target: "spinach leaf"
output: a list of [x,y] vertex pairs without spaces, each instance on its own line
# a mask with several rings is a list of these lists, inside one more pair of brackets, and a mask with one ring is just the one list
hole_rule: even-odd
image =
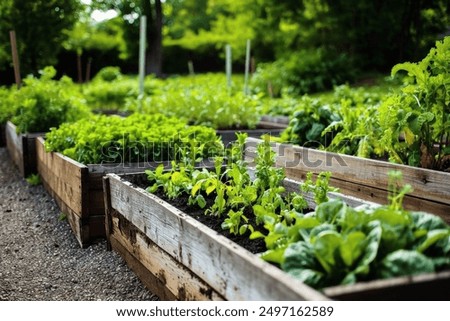
[[406,250],[398,250],[391,253],[385,257],[382,261],[379,269],[378,274],[380,278],[390,278],[399,276],[414,275],[425,273],[431,273],[435,271],[433,261],[429,258],[422,254],[416,251]]

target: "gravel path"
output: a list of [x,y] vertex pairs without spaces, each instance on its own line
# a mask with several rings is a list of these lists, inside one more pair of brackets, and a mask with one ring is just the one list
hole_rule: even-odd
[[115,252],[106,250],[106,241],[100,241],[82,250],[72,233],[67,220],[59,220],[60,211],[58,207],[42,186],[30,186],[19,174],[13,165],[5,148],[0,148],[0,300],[105,300],[129,301],[136,300],[157,300],[158,298],[149,292]]

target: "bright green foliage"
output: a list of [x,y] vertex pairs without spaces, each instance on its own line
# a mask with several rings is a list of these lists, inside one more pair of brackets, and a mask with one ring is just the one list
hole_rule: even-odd
[[40,178],[39,174],[30,174],[26,179],[26,180],[30,185],[35,186],[40,185],[42,183]]
[[[380,92],[374,91],[368,92],[363,88],[351,88],[347,85],[336,86],[331,96],[323,98],[319,97],[315,98],[304,96],[297,100],[298,104],[295,108],[288,127],[282,134],[279,140],[283,142],[288,142],[304,146],[324,148],[329,151],[365,157],[382,154],[382,150],[379,144],[380,129],[377,121],[378,107],[380,102],[387,93],[389,89]],[[291,101],[290,106],[295,106]]]
[[72,29],[63,31],[67,35],[67,39],[61,44],[66,50],[74,52],[81,56],[83,51],[94,50],[98,50],[104,52],[115,50],[123,55],[125,54],[126,47],[123,35],[123,21],[117,18],[94,23],[89,17],[83,17],[76,22]]
[[360,89],[352,89],[347,85],[343,85],[335,88],[334,93],[334,102],[332,105],[333,110],[337,113],[339,119],[330,123],[328,127],[322,132],[322,137],[332,136],[331,144],[327,145],[327,150],[339,153],[354,155],[360,157],[368,158],[375,154],[378,155],[382,153],[378,140],[380,133],[380,129],[377,120],[377,115],[379,103],[383,96],[377,93],[367,93]]
[[[291,224],[297,214],[309,206],[301,193],[286,194],[282,182],[284,178],[284,170],[274,167],[275,154],[271,148],[268,136],[257,148],[258,156],[256,160],[255,179],[251,179],[246,163],[243,159],[243,152],[246,138],[246,134],[238,134],[238,138],[227,154],[228,158],[226,171],[223,170],[224,157],[215,157],[214,170],[196,169],[183,163],[173,163],[171,170],[165,171],[162,165],[154,171],[147,171],[148,178],[153,184],[147,191],[154,192],[161,187],[169,198],[174,198],[184,193],[189,196],[189,205],[197,205],[205,210],[204,214],[216,216],[220,218],[225,214],[222,224],[222,228],[228,230],[233,234],[243,235],[248,233],[251,238],[264,238],[269,248],[273,249],[272,244],[282,240],[285,244],[288,238],[285,234],[280,235],[269,232],[267,236],[256,230],[250,221],[255,222],[262,230],[262,226],[269,228],[276,223],[283,225]],[[323,193],[331,190],[328,186],[328,179],[318,179],[315,184],[310,181],[303,184],[305,191],[312,191],[317,199],[324,199]],[[214,202],[206,208],[206,196],[214,195]],[[253,213],[253,218],[246,213]]]
[[342,200],[336,199],[319,204],[313,213],[298,218],[295,224],[301,226],[298,230],[300,240],[287,246],[279,262],[283,269],[312,287],[319,288],[341,284],[351,284],[359,281],[434,272],[450,267],[450,228],[439,217],[421,212],[409,212],[402,209],[401,200],[410,187],[406,186],[399,190],[396,185],[401,177],[401,173],[391,173],[391,193],[389,205],[372,208],[368,207],[350,208]]
[[282,134],[280,138],[281,142],[287,142],[304,146],[327,147],[331,142],[336,132],[335,130],[329,130],[326,134],[322,134],[324,130],[332,124],[340,121],[339,115],[332,111],[329,106],[322,106],[320,100],[311,98],[307,96],[303,96],[298,102],[298,108],[291,119],[288,127]]
[[274,62],[260,65],[252,78],[251,84],[254,91],[258,93],[268,93],[273,97],[278,97],[283,94],[296,95],[309,94],[330,89],[334,86],[340,85],[354,80],[354,73],[351,62],[347,56],[342,54],[328,53],[322,48],[314,50],[303,50],[289,55]]
[[[359,208],[354,209],[347,207],[341,200],[333,200],[319,205],[314,212],[297,220],[296,224],[306,226],[298,229],[302,239],[289,245],[284,252],[281,263],[284,270],[311,286],[318,288],[341,284],[349,284],[361,281],[374,279],[417,274],[438,271],[450,266],[450,228],[441,220],[434,216],[420,212],[407,212],[401,209],[396,210],[383,206],[375,209]],[[426,227],[422,224],[417,224],[416,220],[426,221],[432,217],[437,223],[435,227]],[[433,244],[427,248],[428,243]],[[428,249],[423,252],[422,248]]]
[[165,170],[163,163],[157,167],[155,171],[146,170],[145,172],[148,176],[149,180],[154,182],[153,186],[147,188],[147,191],[151,192],[155,192],[158,188],[162,187],[164,192],[171,200],[177,197],[183,193],[187,193],[192,187],[189,173],[189,169],[182,164],[178,164],[172,161],[172,166],[169,171]]
[[[191,174],[180,166],[178,170],[164,171],[162,167],[153,172],[146,172],[154,184],[150,191],[162,187],[171,198],[184,193],[191,196],[190,203],[206,208],[205,195],[216,195],[214,204],[204,212],[221,217],[222,212],[228,214],[221,223],[222,228],[239,235],[249,234],[249,239],[264,238],[267,250],[260,255],[262,259],[277,264],[284,270],[305,283],[317,289],[340,284],[351,284],[361,281],[441,271],[450,267],[450,228],[441,218],[427,213],[406,211],[402,207],[403,196],[410,190],[409,186],[400,187],[401,173],[391,173],[389,204],[384,206],[373,206],[365,205],[352,208],[339,198],[329,200],[328,193],[335,190],[328,185],[330,173],[322,173],[314,183],[310,174],[300,188],[301,193],[286,194],[282,184],[283,170],[274,168],[274,154],[267,139],[257,147],[255,180],[251,180],[240,171],[245,169],[245,163],[222,171],[223,157],[216,158],[215,171],[195,169]],[[307,204],[302,194],[312,192],[317,205],[314,211],[305,214]],[[234,201],[240,196],[242,201]],[[235,148],[239,149],[239,140]]]
[[99,81],[112,82],[116,80],[120,80],[123,76],[120,70],[120,67],[113,66],[109,66],[101,69],[96,75],[93,80],[94,81]]
[[329,186],[329,181],[331,177],[331,172],[322,172],[317,176],[315,184],[312,178],[312,172],[306,174],[306,179],[301,186],[302,192],[307,193],[313,193],[315,197],[314,196],[314,200],[316,204],[320,204],[328,201],[328,193],[337,191],[338,190]]
[[[109,67],[106,67],[99,71],[92,81],[82,86],[81,90],[85,98],[88,105],[95,110],[109,110],[125,112],[130,111],[136,111],[136,104],[139,94],[138,81],[136,77],[131,77],[123,75],[118,67]],[[146,76],[144,84],[144,95],[150,95],[154,91],[157,83],[153,76]]]
[[[326,104],[322,101],[303,97],[291,121],[290,125],[281,136],[281,141],[303,145],[314,138],[330,151],[365,157],[388,156],[390,161],[415,166],[446,171],[450,165],[450,147],[449,143],[450,131],[450,91],[449,87],[450,73],[449,57],[450,49],[450,36],[438,43],[421,62],[397,64],[392,70],[392,76],[396,76],[401,71],[406,71],[408,75],[406,83],[399,93],[390,93],[384,96],[377,92],[369,94],[344,86],[335,87],[334,97]],[[324,110],[330,110],[332,118],[321,117]]]
[[65,122],[72,122],[90,115],[89,109],[84,105],[80,95],[77,92],[70,78],[64,76],[59,80],[54,80],[57,71],[52,67],[46,67],[40,72],[42,77],[38,78],[31,76],[24,79],[24,84],[21,89],[14,92],[11,97],[13,104],[12,108],[15,112],[12,121],[17,127],[18,132],[22,133],[29,132],[47,132],[50,128],[58,126]]
[[226,86],[226,80],[223,74],[206,74],[201,76],[167,79],[153,95],[146,98],[143,103],[143,110],[147,113],[161,113],[171,116],[184,118],[191,124],[207,125],[217,129],[227,129],[254,128],[259,120],[259,114],[258,109],[259,103],[256,97],[243,95],[243,87],[237,85],[242,84],[242,79],[235,77],[233,80],[233,88],[229,90]]
[[450,147],[449,143],[450,129],[450,36],[436,45],[423,60],[417,63],[405,63],[396,65],[392,70],[392,76],[401,71],[406,71],[411,78],[411,84],[406,85],[399,94],[392,95],[382,103],[379,109],[379,122],[382,132],[381,140],[383,148],[389,155],[392,161],[420,167],[444,170],[449,167],[450,155]]
[[16,107],[14,98],[16,94],[15,91],[16,91],[16,87],[6,88],[8,87],[0,87],[0,123],[3,124],[5,123],[13,117],[15,113],[15,109]]
[[159,161],[178,159],[185,153],[185,149],[195,149],[196,157],[208,157],[222,152],[223,146],[213,129],[200,126],[187,126],[184,121],[174,118],[169,118],[160,114],[150,115],[134,114],[126,118],[114,116],[94,116],[89,119],[84,119],[72,124],[63,124],[58,129],[54,128],[46,135],[46,151],[58,151],[71,158],[85,164],[120,163]]

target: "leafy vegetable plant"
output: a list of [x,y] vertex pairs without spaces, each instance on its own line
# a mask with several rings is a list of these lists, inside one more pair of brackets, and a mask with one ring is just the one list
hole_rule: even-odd
[[126,118],[99,115],[70,124],[63,124],[58,128],[54,128],[47,134],[45,145],[47,151],[57,151],[73,159],[85,164],[130,163],[171,160],[180,159],[189,152],[196,155],[190,155],[193,159],[210,157],[223,152],[223,145],[213,129],[201,126],[188,126],[184,121],[158,114],[150,115],[134,114]]
[[408,62],[396,65],[392,70],[392,76],[404,70],[408,73],[410,83],[405,86],[399,94],[392,95],[379,107],[379,121],[382,133],[381,140],[384,149],[389,155],[391,160],[399,163],[403,163],[414,166],[444,170],[450,167],[450,148],[449,144],[450,134],[450,67],[448,63],[450,52],[450,37],[446,37],[443,41],[436,42],[436,47],[431,49],[428,55],[421,61],[417,63]]
[[[212,127],[216,129],[253,129],[259,121],[260,116],[259,109],[259,102],[256,97],[243,95],[242,88],[233,87],[230,91],[226,86],[226,80],[223,75],[207,74],[202,76],[197,76],[190,78],[172,78],[167,80],[150,96],[145,98],[143,104],[144,113],[162,113],[166,115],[186,119],[189,124],[204,125]],[[137,104],[136,100],[133,104]]]
[[298,230],[299,240],[288,244],[279,262],[283,269],[312,287],[319,288],[341,284],[351,284],[360,281],[440,271],[450,267],[450,228],[439,217],[421,212],[409,212],[402,209],[401,200],[409,189],[408,185],[400,190],[395,186],[401,175],[397,172],[392,174],[390,205],[371,208],[367,207],[350,208],[340,199],[330,200],[318,205],[314,212],[298,217],[295,224],[301,226]]
[[51,128],[66,122],[72,122],[90,115],[89,109],[84,105],[81,96],[77,92],[71,79],[67,77],[63,77],[58,81],[53,79],[56,74],[56,70],[52,67],[47,67],[40,71],[41,75],[39,79],[30,76],[24,79],[24,85],[18,90],[14,92],[12,97],[14,114],[11,121],[16,125],[18,132],[22,133],[29,132],[46,132]]
[[[166,189],[175,180],[181,182],[182,192],[190,196],[190,203],[202,207],[207,215],[216,215],[220,220],[225,212],[221,226],[232,234],[247,235],[251,239],[263,238],[267,249],[260,257],[279,266],[288,273],[316,289],[343,284],[348,284],[376,279],[441,271],[450,267],[450,228],[438,217],[427,213],[403,210],[402,204],[404,195],[411,190],[409,185],[401,186],[401,172],[390,173],[389,204],[382,206],[365,205],[353,208],[338,198],[330,199],[328,193],[335,190],[329,186],[330,173],[321,173],[314,182],[311,173],[301,185],[298,193],[287,193],[282,185],[284,174],[282,169],[274,167],[274,155],[268,139],[258,145],[254,180],[243,174],[246,169],[246,163],[239,163],[238,157],[232,159],[226,170],[222,170],[223,158],[217,158],[214,171],[196,169],[190,174],[182,169],[168,172],[159,185],[157,177],[165,175],[162,169],[148,173],[149,179],[154,182],[152,192],[160,185]],[[314,210],[309,210],[303,193],[312,193],[317,206]],[[234,155],[240,156],[239,151],[245,136],[241,136],[234,147]],[[209,194],[216,198],[209,208],[205,199]]]

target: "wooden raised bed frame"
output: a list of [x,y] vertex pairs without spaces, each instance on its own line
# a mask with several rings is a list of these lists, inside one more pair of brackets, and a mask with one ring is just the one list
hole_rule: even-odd
[[45,133],[36,133],[18,134],[16,131],[16,126],[12,122],[8,121],[5,127],[5,133],[6,145],[10,156],[13,162],[19,170],[22,177],[26,177],[37,172],[36,147],[36,138],[40,137],[45,135]]
[[[422,299],[426,297],[432,299],[450,299],[447,290],[450,285],[450,271],[412,277],[399,278],[328,288],[322,293],[309,287],[197,221],[156,196],[132,184],[146,178],[141,174],[132,174],[124,175],[108,174],[104,179],[107,239],[109,246],[119,253],[148,288],[162,299],[191,300],[317,300],[340,299],[363,300],[383,300]],[[352,206],[363,204],[360,200],[338,195]],[[286,188],[293,190],[298,188],[297,183],[287,180]]]
[[[287,144],[272,143],[273,149],[277,154],[276,165],[285,168],[286,177],[299,181],[304,180],[308,172],[312,172],[316,175],[324,171],[331,171],[330,185],[339,188],[341,193],[380,204],[386,204],[388,197],[388,171],[397,170],[403,172],[403,180],[405,184],[410,184],[414,190],[405,196],[403,204],[406,209],[424,211],[438,215],[450,224],[450,173],[413,167],[404,165],[328,152]],[[246,142],[245,155],[247,161],[252,162],[256,155],[256,147],[262,140],[249,137]]]
[[[85,165],[76,161],[57,152],[45,152],[44,139],[41,137],[36,140],[37,162],[37,169],[42,181],[44,187],[55,200],[62,212],[66,215],[74,235],[82,248],[88,246],[93,240],[105,237],[105,215],[104,194],[102,178],[106,173],[117,173],[119,174],[141,172],[145,169],[155,168],[162,162],[147,162],[127,164],[109,164],[104,166],[100,164],[91,164]],[[166,167],[170,165],[169,162],[163,162]]]
[[[104,216],[105,211],[102,178],[106,173],[123,173],[142,172],[144,169],[143,164],[139,165],[135,164],[124,166],[121,164],[112,164],[108,166],[97,165],[85,165],[65,156],[60,153],[54,152],[49,153],[45,151],[44,140],[42,137],[36,140],[37,162],[37,168],[44,186],[47,191],[55,200],[63,213],[66,215],[75,236],[81,247],[85,247],[95,239],[105,237]],[[147,164],[147,168],[152,167]]]

